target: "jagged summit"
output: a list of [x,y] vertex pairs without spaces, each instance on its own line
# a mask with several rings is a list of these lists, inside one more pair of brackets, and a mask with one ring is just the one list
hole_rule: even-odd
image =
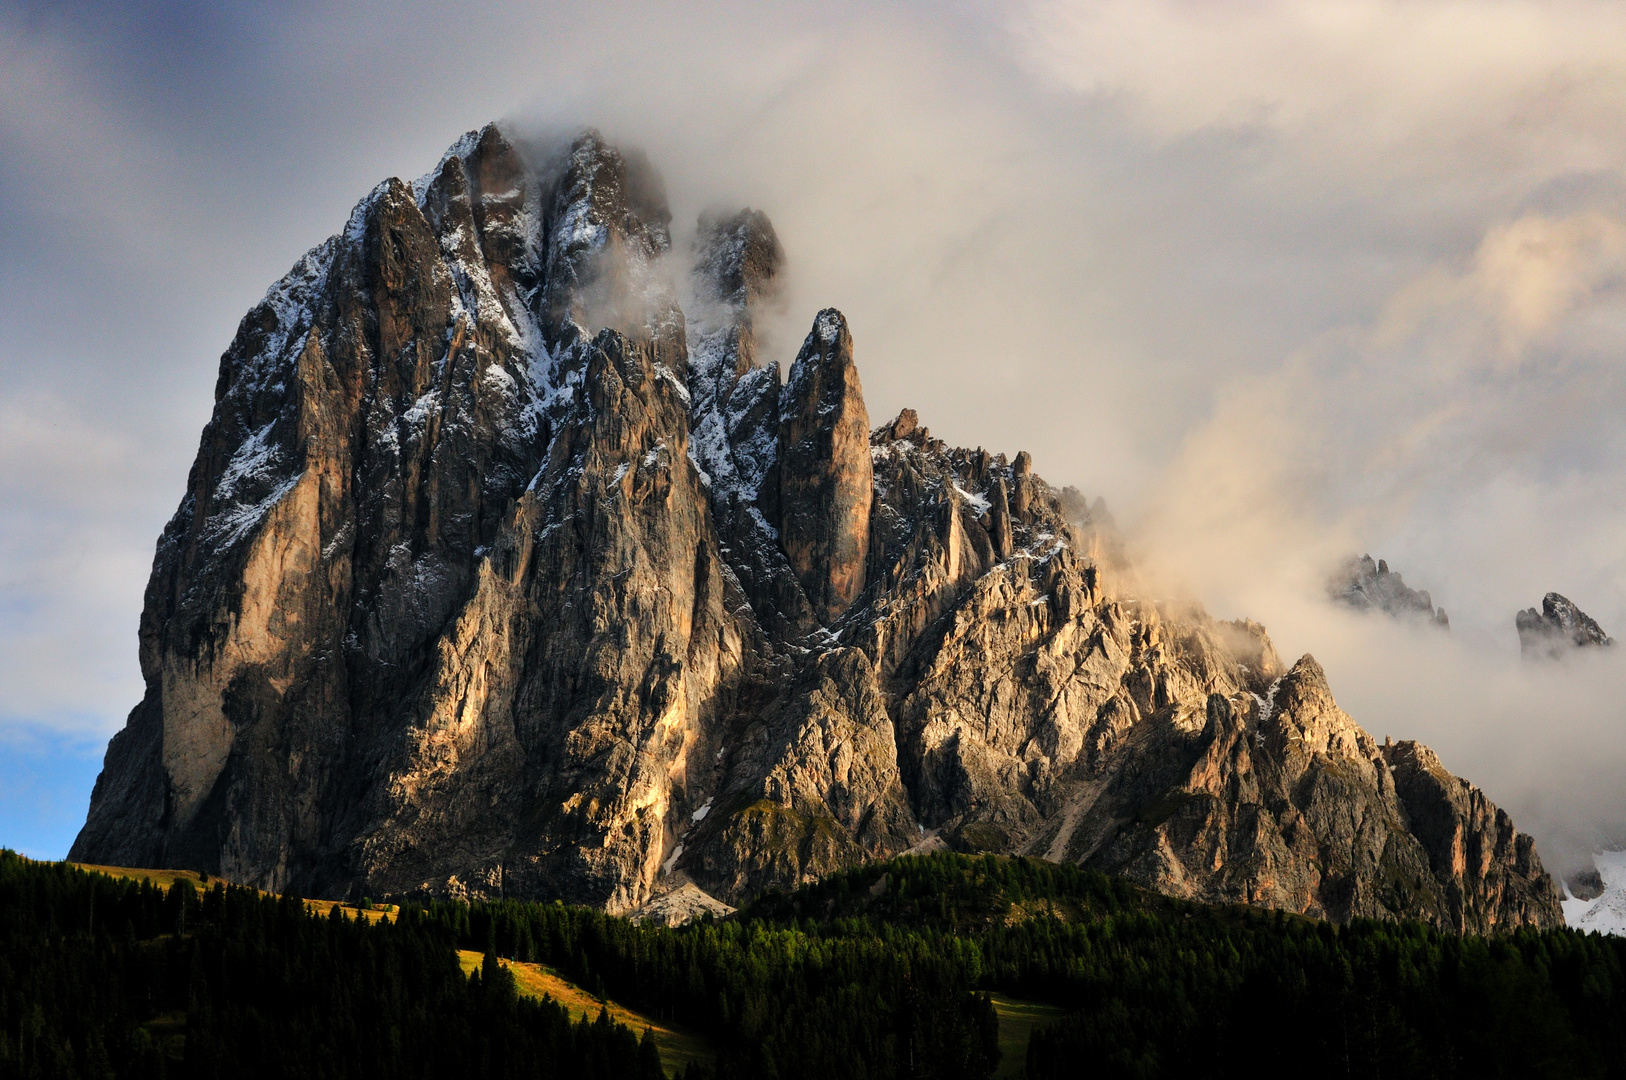
[[1526,609],[1516,614],[1515,622],[1520,641],[1522,655],[1527,659],[1560,660],[1575,650],[1613,646],[1614,642],[1592,618],[1561,594],[1550,592],[1544,596],[1541,609]]
[[780,274],[785,262],[785,253],[767,215],[759,210],[745,209],[727,217],[704,213],[699,220],[695,244],[695,261],[692,278],[697,300],[725,305],[728,309],[720,314],[723,321],[749,326],[751,317],[778,299],[781,287]]
[[1415,590],[1406,586],[1400,574],[1391,570],[1385,560],[1374,561],[1369,554],[1350,558],[1328,579],[1328,593],[1334,599],[1360,610],[1378,610],[1396,618],[1419,618],[1449,630],[1449,620],[1443,608],[1436,609],[1427,590]]
[[1526,836],[1422,748],[1379,748],[1336,704],[1313,658],[1284,667],[1263,628],[1121,594],[1102,570],[1122,562],[1103,504],[1044,482],[1028,457],[946,446],[909,411],[872,431],[859,380],[857,333],[835,309],[818,312],[795,355],[770,356],[758,332],[766,306],[781,303],[784,254],[765,214],[751,210],[702,222],[687,282],[671,281],[670,212],[655,169],[591,133],[540,149],[490,127],[462,138],[425,179],[383,183],[246,316],[222,361],[215,406],[179,508],[160,538],[140,629],[145,696],[112,744],[73,858],[108,864],[197,867],[241,882],[321,896],[404,894],[560,897],[623,912],[709,909],[927,843],[1088,863],[1190,898],[1248,901],[1326,917],[1417,916],[1462,930],[1558,922],[1557,897]]

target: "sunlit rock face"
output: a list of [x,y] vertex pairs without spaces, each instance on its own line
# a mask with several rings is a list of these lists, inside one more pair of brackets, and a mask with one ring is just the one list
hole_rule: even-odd
[[1559,923],[1558,898],[1527,837],[1422,746],[1378,746],[1338,706],[1312,657],[1285,669],[1262,627],[1143,596],[1101,505],[1044,483],[1028,457],[946,447],[909,411],[871,431],[858,374],[863,349],[839,311],[819,311],[784,374],[757,331],[767,307],[781,302],[785,255],[767,217],[756,210],[702,221],[693,251],[674,251],[661,179],[648,163],[585,133],[567,145],[531,146],[491,127],[463,138],[425,179],[383,183],[248,314],[222,360],[215,405],[182,503],[160,539],[140,632],[146,695],[111,746],[74,859],[145,866],[191,866],[260,887],[334,897],[393,894],[562,898],[620,911],[712,910],[864,860],[941,846],[1083,862],[1185,897],[1261,904],[1324,917],[1418,917],[1464,931]]

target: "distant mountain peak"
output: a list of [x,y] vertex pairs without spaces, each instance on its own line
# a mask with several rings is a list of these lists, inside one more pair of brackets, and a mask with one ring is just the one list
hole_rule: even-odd
[[1385,560],[1374,561],[1369,554],[1347,559],[1328,580],[1328,593],[1334,599],[1356,609],[1381,611],[1393,617],[1420,619],[1433,623],[1443,629],[1449,629],[1449,620],[1443,608],[1436,609],[1428,591],[1408,588],[1399,573],[1392,571]]
[[1567,925],[1574,929],[1626,937],[1626,851],[1606,851],[1593,854],[1594,869],[1574,876],[1580,880],[1565,883],[1562,905]]
[[1594,620],[1567,598],[1555,592],[1549,592],[1544,596],[1540,610],[1532,608],[1518,612],[1515,619],[1523,656],[1528,659],[1560,659],[1578,649],[1608,648],[1615,643]]

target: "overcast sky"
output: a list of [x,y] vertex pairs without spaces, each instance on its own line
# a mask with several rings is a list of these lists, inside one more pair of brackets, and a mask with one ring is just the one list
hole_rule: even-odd
[[[1309,650],[1325,663],[1340,702],[1376,736],[1421,737],[1533,831],[1552,864],[1626,832],[1626,664],[1614,657],[1538,670],[1519,663],[1513,613],[1560,590],[1615,632],[1626,625],[1626,8],[1616,3],[1124,0],[892,5],[630,4],[54,4],[0,0],[0,844],[60,857],[82,819],[103,746],[141,695],[134,633],[155,538],[180,498],[225,346],[242,314],[380,178],[423,174],[458,135],[493,118],[552,129],[589,123],[648,151],[665,174],[680,228],[706,206],[754,205],[772,216],[791,259],[794,297],[773,346],[785,362],[819,306],[847,312],[873,420],[909,405],[950,442],[1032,452],[1039,473],[1107,499],[1161,590],[1195,594],[1216,614],[1264,620],[1288,661]],[[1355,550],[1384,557],[1451,613],[1450,636],[1335,611],[1320,593],[1327,566]]]

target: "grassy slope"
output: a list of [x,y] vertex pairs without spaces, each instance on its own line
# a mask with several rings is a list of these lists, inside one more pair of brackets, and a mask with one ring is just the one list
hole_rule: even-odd
[[[148,879],[156,885],[167,889],[182,880],[190,881],[198,890],[206,890],[214,881],[226,879],[211,878],[206,881],[200,873],[184,870],[129,868],[79,863],[71,864],[85,871],[100,873],[110,877],[137,881]],[[335,901],[317,900],[305,900],[306,908],[325,917],[337,906],[349,917],[363,916],[370,922],[376,922],[396,909],[390,905],[381,905],[365,911],[354,905]]]
[[[567,981],[552,968],[539,964],[503,960],[502,965],[514,974],[520,993],[536,998],[549,997],[569,1010],[573,1020],[586,1016],[591,1019],[596,1017],[601,1008],[608,1008],[611,1019],[632,1029],[641,1035],[646,1028],[652,1029],[665,1069],[669,1074],[678,1075],[692,1060],[710,1066],[715,1055],[703,1040],[686,1029],[653,1019],[613,1002],[601,1002],[590,993]],[[482,953],[470,950],[459,950],[459,959],[465,973],[474,973],[482,964]],[[1025,1055],[1026,1037],[1024,1032],[1022,1050]]]
[[[666,1072],[677,1076],[692,1060],[709,1066],[716,1056],[703,1039],[685,1029],[654,1020],[610,1001],[606,1003],[612,1019],[641,1035],[646,1028],[652,1029]],[[573,1019],[596,1017],[602,1004],[587,992],[562,978],[553,969],[537,964],[501,960],[502,964],[513,972],[520,992],[534,998],[551,997],[569,1010]],[[207,889],[217,878],[206,880],[199,873],[185,870],[128,868],[76,863],[77,868],[115,878],[139,881],[145,879],[166,889],[183,880],[191,882],[196,889]],[[349,918],[361,916],[374,923],[394,911],[394,906],[382,905],[366,910],[336,901],[306,900],[307,909],[326,917],[336,906]],[[160,1036],[184,1031],[184,1014],[178,1014],[148,1025],[152,1028],[165,1027]],[[477,951],[459,950],[459,961],[466,974],[478,969],[483,958]]]
[[[1091,902],[1067,895],[1013,904],[1000,893],[986,888],[973,898],[962,896],[953,916],[946,920],[958,930],[995,922],[1021,921],[1045,912],[1070,923],[1091,917]],[[1001,1058],[995,1078],[1022,1076],[1029,1035],[1034,1028],[1061,1019],[1067,1012],[1050,1004],[997,994],[992,996],[999,1019]],[[667,1072],[676,1076],[693,1060],[709,1065],[715,1054],[703,1039],[686,1029],[653,1019],[611,1001],[607,1003],[611,1018],[641,1034],[646,1027],[652,1029]],[[543,965],[502,960],[514,974],[519,991],[533,997],[549,996],[567,1008],[574,1018],[596,1016],[602,1004],[590,993],[564,979],[553,969]],[[888,863],[846,872],[856,880],[844,914],[871,914],[903,922],[927,921],[894,909],[895,894],[889,897],[884,885],[872,891],[871,887],[888,872]],[[78,864],[83,869],[134,880],[146,878],[165,888],[184,878],[200,888],[208,887],[199,874],[190,871],[124,868]],[[363,911],[353,905],[330,901],[306,900],[307,907],[322,915],[339,906],[348,917],[364,916],[373,922],[389,913],[385,908]],[[481,953],[460,949],[459,956],[464,972],[473,972],[481,965]]]
[[168,889],[181,879],[189,881],[197,888],[202,889],[208,886],[198,872],[183,870],[126,868],[82,863],[72,863],[71,865],[88,872],[100,873],[113,878],[138,881],[148,878],[155,885]]
[[1068,1015],[1067,1011],[1056,1006],[1040,1002],[1023,1000],[996,993],[991,996],[999,1021],[999,1045],[1001,1053],[999,1064],[994,1073],[995,1080],[1006,1078],[1019,1078],[1024,1075],[1029,1037],[1033,1029],[1057,1021]]

